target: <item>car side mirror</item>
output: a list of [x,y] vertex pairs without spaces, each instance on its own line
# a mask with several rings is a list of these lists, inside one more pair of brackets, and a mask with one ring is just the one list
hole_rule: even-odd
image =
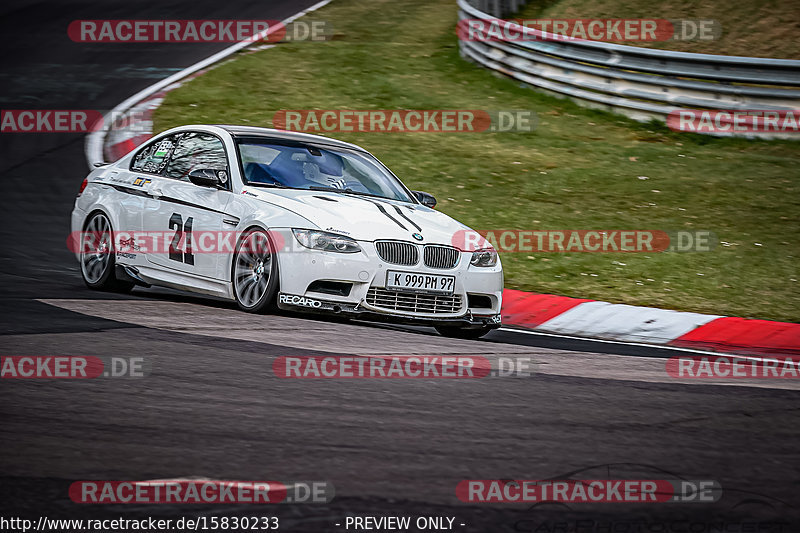
[[428,207],[433,208],[437,205],[437,201],[434,196],[426,192],[420,191],[411,191],[416,197],[419,201],[419,202]]
[[195,185],[207,187],[218,187],[227,182],[227,171],[223,170],[218,170],[207,168],[199,168],[191,171],[188,176],[189,180]]

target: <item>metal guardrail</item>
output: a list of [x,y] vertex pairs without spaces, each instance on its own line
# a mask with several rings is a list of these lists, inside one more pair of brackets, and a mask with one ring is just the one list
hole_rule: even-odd
[[500,18],[512,13],[516,12],[527,3],[528,0],[473,0],[472,3],[477,9],[492,16]]
[[[739,110],[800,110],[800,61],[792,60],[699,54],[644,48],[594,41],[550,39],[546,33],[506,21],[515,31],[536,36],[529,40],[460,40],[460,50],[463,57],[545,92],[572,99],[581,105],[616,112],[640,121],[658,120],[665,121],[668,113],[682,109]],[[459,20],[472,19],[498,21],[499,17],[517,11],[524,0],[458,0]],[[781,137],[780,133],[760,134],[750,133],[746,136]]]

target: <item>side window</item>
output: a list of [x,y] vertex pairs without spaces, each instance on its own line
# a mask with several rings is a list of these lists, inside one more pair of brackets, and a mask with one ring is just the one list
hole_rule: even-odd
[[177,140],[175,148],[163,174],[166,178],[189,181],[188,176],[190,172],[196,169],[211,169],[216,171],[222,182],[227,186],[228,168],[226,153],[221,140],[214,135],[196,132],[181,134]]
[[134,171],[138,171],[159,174],[164,169],[174,149],[175,145],[176,136],[172,135],[158,141],[150,143],[140,150],[134,157],[130,169]]

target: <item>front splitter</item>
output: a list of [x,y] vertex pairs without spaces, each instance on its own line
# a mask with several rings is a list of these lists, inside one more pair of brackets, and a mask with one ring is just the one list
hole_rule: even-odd
[[382,322],[435,327],[436,326],[453,326],[467,328],[482,328],[487,327],[493,329],[501,327],[501,318],[500,314],[492,315],[474,315],[468,311],[465,315],[458,317],[441,318],[437,317],[420,317],[373,310],[362,307],[362,303],[354,304],[330,301],[303,296],[280,293],[277,299],[278,307],[285,310],[347,317]]

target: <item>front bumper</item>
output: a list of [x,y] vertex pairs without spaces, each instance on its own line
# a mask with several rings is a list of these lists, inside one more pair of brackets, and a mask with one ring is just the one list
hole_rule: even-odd
[[[278,255],[281,294],[278,299],[278,306],[284,309],[308,312],[335,313],[400,323],[478,327],[499,327],[503,285],[503,272],[500,262],[494,267],[476,267],[470,264],[471,252],[462,252],[455,268],[443,269],[429,268],[421,262],[411,267],[388,263],[379,256],[374,243],[369,241],[359,241],[361,252],[347,254],[314,250],[294,246]],[[443,296],[437,301],[448,300],[444,303],[431,305],[432,295],[420,295],[419,305],[385,305],[387,295],[396,294],[386,289],[387,274],[389,270],[413,273],[452,276],[455,281],[452,295]],[[346,285],[348,289],[339,295],[317,289],[320,282],[331,282]],[[414,301],[414,293],[400,290],[400,299],[410,298]],[[286,244],[295,240],[289,229],[284,236]]]
[[303,296],[287,294],[282,292],[278,296],[278,307],[285,310],[345,316],[349,318],[359,318],[367,320],[415,325],[434,326],[454,326],[466,328],[478,328],[487,327],[493,329],[501,327],[501,314],[485,315],[474,315],[469,309],[463,316],[450,318],[442,317],[418,316],[413,315],[371,310],[360,303],[356,304],[338,302]]

